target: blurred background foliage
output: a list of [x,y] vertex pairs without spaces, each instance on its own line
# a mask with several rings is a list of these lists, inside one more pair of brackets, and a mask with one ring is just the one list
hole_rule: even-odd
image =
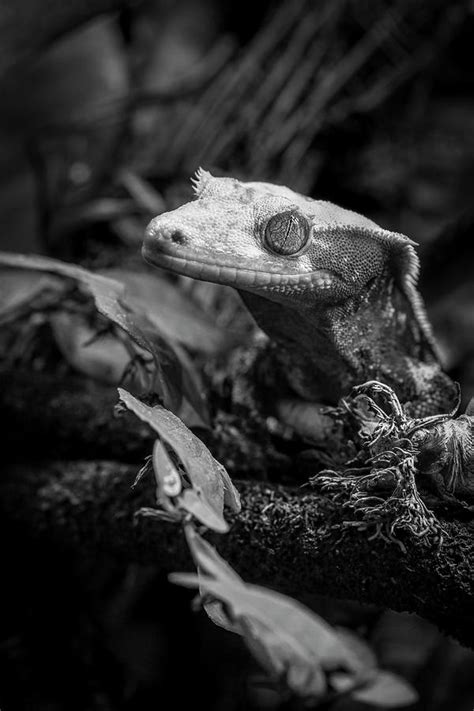
[[[425,241],[470,205],[465,187],[473,179],[472,82],[470,43],[472,33],[471,5],[466,0],[369,2],[363,0],[294,0],[294,3],[261,0],[236,7],[215,0],[156,0],[117,7],[114,13],[104,14],[101,2],[90,2],[89,12],[99,16],[72,28],[77,18],[60,17],[68,30],[51,42],[46,25],[58,26],[57,16],[68,14],[54,4],[43,6],[40,26],[47,38],[28,53],[3,45],[14,56],[1,74],[2,98],[0,161],[2,242],[13,249],[50,249],[67,233],[84,227],[84,223],[107,222],[123,236],[132,237],[146,205],[137,205],[123,171],[133,171],[147,179],[163,194],[162,208],[171,207],[190,193],[185,181],[200,166],[239,177],[282,182],[301,192],[342,203],[383,220],[383,224]],[[38,36],[33,1],[23,0],[9,21],[29,25],[30,35]],[[0,25],[0,40],[12,28]],[[149,214],[159,211],[160,205],[148,204]],[[21,35],[26,44],[28,26]]]

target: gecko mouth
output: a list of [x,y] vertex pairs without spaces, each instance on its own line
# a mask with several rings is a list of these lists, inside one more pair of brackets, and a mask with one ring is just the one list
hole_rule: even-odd
[[212,264],[196,259],[193,255],[183,256],[170,255],[154,249],[151,253],[145,246],[142,253],[145,260],[154,266],[161,267],[177,274],[215,283],[242,289],[281,289],[285,286],[292,290],[296,287],[308,289],[327,289],[334,285],[334,275],[329,272],[320,270],[303,274],[285,274],[264,272],[256,269],[246,269],[242,267],[232,267],[226,264]]
[[328,289],[334,285],[335,275],[325,270],[294,274],[274,272],[248,268],[231,266],[224,261],[220,261],[217,255],[213,255],[213,263],[197,258],[195,254],[190,252],[183,254],[184,250],[181,247],[179,256],[175,253],[171,244],[158,242],[155,234],[155,239],[151,244],[146,239],[142,250],[142,254],[145,260],[154,266],[158,266],[178,274],[205,281],[246,289],[258,289],[281,290],[287,287],[291,289],[298,287],[306,289]]

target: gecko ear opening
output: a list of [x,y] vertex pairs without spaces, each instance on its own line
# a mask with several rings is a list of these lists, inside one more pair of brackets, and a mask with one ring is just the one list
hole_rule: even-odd
[[201,167],[199,167],[194,175],[191,179],[193,190],[196,197],[200,196],[205,188],[208,182],[213,176],[209,172],[205,170]]

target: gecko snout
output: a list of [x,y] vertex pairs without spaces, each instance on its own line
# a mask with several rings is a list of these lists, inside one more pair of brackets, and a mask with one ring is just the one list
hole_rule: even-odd
[[180,248],[188,242],[187,237],[181,229],[169,222],[158,217],[151,221],[146,230],[143,245],[143,254],[145,259],[149,259],[153,262],[153,255],[166,254],[176,254],[176,248]]
[[183,231],[176,227],[157,221],[152,221],[148,227],[146,233],[145,240],[152,240],[156,243],[157,241],[170,242],[175,244],[182,245],[186,243],[187,239]]

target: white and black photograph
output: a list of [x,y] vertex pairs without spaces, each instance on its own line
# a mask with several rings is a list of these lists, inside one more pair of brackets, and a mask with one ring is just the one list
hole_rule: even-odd
[[2,602],[0,606],[0,711],[474,711],[474,24],[473,0],[3,0],[0,4],[0,531]]

